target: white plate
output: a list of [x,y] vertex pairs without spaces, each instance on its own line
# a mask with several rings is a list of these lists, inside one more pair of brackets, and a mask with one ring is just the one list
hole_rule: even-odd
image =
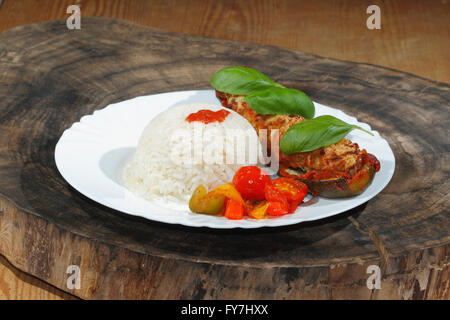
[[[377,157],[381,164],[381,168],[370,185],[360,196],[344,199],[328,199],[319,197],[318,202],[309,206],[299,208],[294,214],[289,214],[278,218],[257,220],[251,219],[235,220],[192,213],[187,210],[179,210],[152,203],[136,196],[123,186],[119,177],[122,167],[133,154],[142,131],[151,119],[161,112],[175,105],[199,102],[220,105],[213,90],[171,92],[139,97],[107,106],[103,109],[83,117],[64,132],[56,146],[55,159],[57,167],[63,177],[78,191],[89,198],[105,206],[130,214],[161,222],[199,227],[224,228],[256,228],[266,226],[280,226],[321,219],[346,211],[366,202],[383,190],[393,175],[395,164],[394,154],[386,141],[376,131],[372,131],[373,137],[359,130],[353,130],[347,137]],[[358,125],[367,130],[371,130],[369,125],[360,122],[339,110],[315,103],[316,116],[327,114],[332,115],[349,123]]]

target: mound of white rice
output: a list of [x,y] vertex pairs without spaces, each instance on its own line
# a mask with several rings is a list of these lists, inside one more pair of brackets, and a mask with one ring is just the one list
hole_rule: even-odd
[[123,177],[125,186],[136,194],[149,200],[161,200],[179,203],[187,203],[195,188],[202,183],[209,191],[219,185],[231,182],[235,172],[244,165],[257,165],[260,145],[256,132],[248,121],[238,114],[229,109],[230,113],[223,122],[214,122],[207,124],[200,122],[185,122],[187,116],[200,110],[205,109],[216,111],[225,108],[213,105],[197,104],[189,104],[172,107],[151,120],[142,133],[134,157],[125,167]]

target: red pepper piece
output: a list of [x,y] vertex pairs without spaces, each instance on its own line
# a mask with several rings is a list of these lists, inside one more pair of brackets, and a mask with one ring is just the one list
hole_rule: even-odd
[[238,220],[243,219],[244,213],[244,208],[243,204],[239,201],[230,198],[227,202],[225,212],[225,217],[229,219],[236,220]]

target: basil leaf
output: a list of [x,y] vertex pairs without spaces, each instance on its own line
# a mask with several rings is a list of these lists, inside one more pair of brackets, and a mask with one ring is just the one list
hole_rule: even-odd
[[211,84],[215,89],[229,94],[240,95],[246,95],[245,100],[249,106],[259,114],[275,114],[300,115],[308,119],[314,117],[315,110],[314,105],[310,98],[304,93],[295,89],[289,89],[273,81],[268,77],[259,71],[246,67],[236,66],[222,69],[215,73],[211,80]]
[[223,92],[235,95],[248,95],[256,91],[264,90],[273,87],[283,87],[282,85],[275,82],[262,73],[254,69],[240,66],[224,68],[214,74],[210,82],[213,87],[217,90]]
[[246,103],[259,114],[276,114],[299,115],[309,119],[313,118],[315,113],[315,108],[313,103],[309,97],[304,93],[296,89],[272,87],[262,91],[255,92],[245,97]]
[[370,135],[374,135],[358,126],[349,124],[332,116],[325,115],[296,124],[290,127],[282,137],[280,144],[280,150],[287,155],[295,153],[312,151],[338,142],[350,132],[354,129],[358,129],[370,134]]

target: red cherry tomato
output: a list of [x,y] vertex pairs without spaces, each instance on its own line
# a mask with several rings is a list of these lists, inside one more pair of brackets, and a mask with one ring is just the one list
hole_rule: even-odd
[[267,210],[267,213],[272,216],[280,216],[289,213],[289,205],[287,197],[283,194],[279,190],[275,188],[271,181],[265,185],[265,199],[269,202],[269,206]]
[[253,200],[265,200],[265,192],[264,190],[266,183],[270,182],[270,176],[266,172],[255,166],[246,166],[239,169],[235,174],[233,179],[233,183],[236,188],[244,199]]
[[294,213],[298,206],[303,200],[307,193],[307,186],[303,183],[299,181],[292,178],[287,178],[283,177],[272,180],[270,183],[266,184],[265,192],[265,196],[268,202],[277,202],[281,204],[274,205],[270,205],[267,212],[271,215],[280,215],[288,213]]
[[269,203],[269,207],[267,209],[267,213],[271,216],[281,216],[286,214],[289,213],[289,207],[286,203],[282,202],[274,202],[270,201]]
[[273,187],[279,191],[286,196],[289,202],[297,202],[301,203],[305,197],[307,193],[307,185],[295,179],[291,178],[283,177],[275,179],[271,182]]

